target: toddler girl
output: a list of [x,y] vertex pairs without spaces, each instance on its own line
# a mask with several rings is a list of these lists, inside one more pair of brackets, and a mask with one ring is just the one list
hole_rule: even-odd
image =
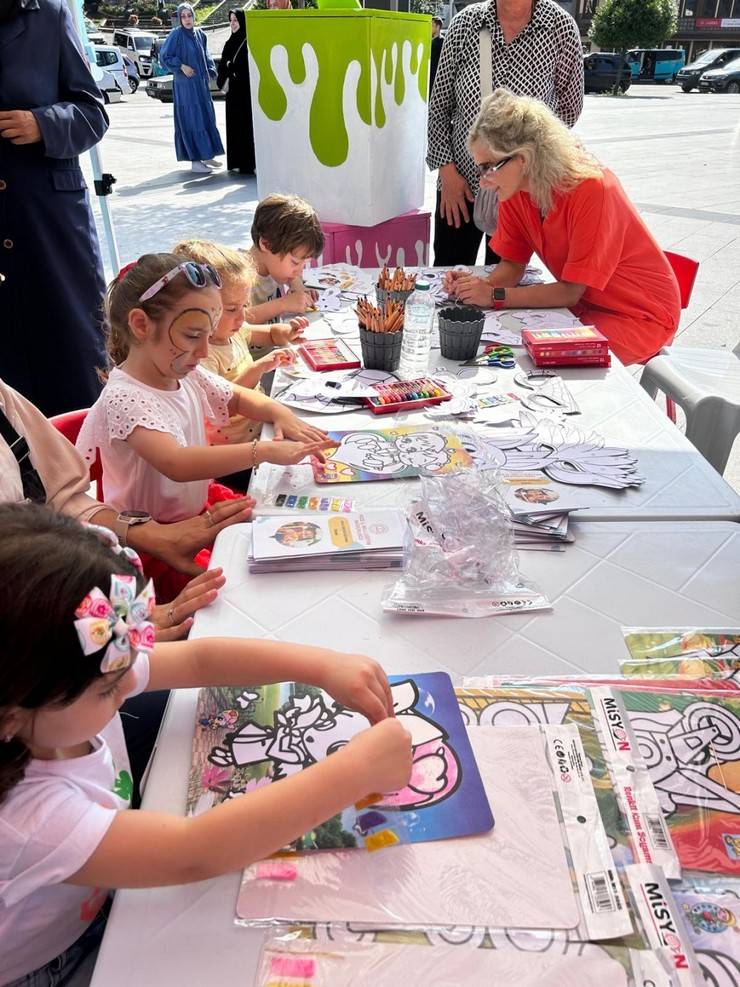
[[[211,639],[154,645],[151,611],[154,592],[129,557],[114,552],[94,531],[36,504],[0,506],[0,571],[15,575],[0,581],[0,983],[2,987],[65,982],[101,937],[108,889],[163,886],[211,878],[263,858],[370,793],[396,790],[406,785],[411,773],[411,739],[394,717],[388,681],[379,665],[367,658],[274,641]],[[330,757],[299,773],[187,819],[128,808],[133,779],[119,711],[125,698],[148,690],[224,685],[263,684],[295,680],[314,684],[376,723]]]

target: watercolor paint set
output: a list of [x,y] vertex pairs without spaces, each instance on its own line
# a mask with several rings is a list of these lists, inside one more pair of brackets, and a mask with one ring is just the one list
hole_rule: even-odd
[[307,341],[298,347],[298,351],[305,362],[315,371],[327,371],[359,368],[361,363],[357,356],[341,339],[326,338]]
[[395,381],[374,385],[373,390],[378,394],[361,397],[336,398],[334,403],[359,405],[368,408],[376,415],[407,411],[438,404],[451,399],[452,395],[440,382],[431,378],[419,378],[411,381]]

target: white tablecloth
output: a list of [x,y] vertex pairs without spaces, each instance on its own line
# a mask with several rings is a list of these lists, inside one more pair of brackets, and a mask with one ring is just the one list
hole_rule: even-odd
[[[740,616],[737,574],[740,569],[740,526],[724,522],[575,522],[576,541],[565,553],[527,553],[522,568],[554,602],[554,612],[473,620],[390,616],[378,610],[379,592],[393,575],[366,573],[332,573],[249,575],[246,562],[248,526],[236,526],[219,534],[211,564],[223,566],[228,580],[216,603],[197,616],[193,634],[201,638],[218,634],[272,637],[376,655],[390,674],[445,668],[457,679],[470,673],[505,672],[519,673],[618,672],[617,658],[626,654],[619,625],[684,626],[737,626]],[[252,985],[261,938],[260,932],[236,927],[232,922],[240,875],[234,874],[204,883],[173,888],[126,891],[117,894],[93,980],[93,987],[201,987],[214,984]],[[183,813],[195,716],[196,690],[183,690],[172,696],[144,799],[144,809]]]

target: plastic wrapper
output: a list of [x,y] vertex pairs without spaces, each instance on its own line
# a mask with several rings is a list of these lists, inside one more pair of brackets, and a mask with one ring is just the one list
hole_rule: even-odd
[[685,883],[671,890],[680,910],[705,983],[717,987],[737,987],[740,981],[740,881],[728,881],[725,887],[699,886],[695,887]]
[[263,945],[255,987],[359,987],[397,987],[402,983],[432,984],[436,987],[494,984],[498,987],[609,987],[671,987],[674,983],[666,967],[666,959],[660,953],[569,941],[564,937],[542,936],[529,932],[516,935],[491,932],[479,948],[468,943],[437,942],[434,946],[413,943],[353,941],[346,938],[318,941],[304,938],[297,932],[269,938]]
[[369,926],[444,927],[456,925],[575,930],[583,920],[571,875],[553,793],[554,781],[539,728],[477,728],[468,733],[495,820],[494,830],[479,836],[412,845],[402,844],[372,855],[352,850],[291,856],[291,874],[271,876],[259,863],[245,870],[237,905],[237,921],[249,925],[311,922],[358,923]]
[[537,588],[522,577],[507,509],[501,497],[495,473],[464,470],[444,477],[423,477],[420,482],[420,497],[408,507],[411,536],[408,540],[404,575],[382,595],[383,610],[401,614],[481,617],[507,613],[550,609],[550,602]]
[[716,679],[740,688],[740,628],[714,628],[710,629],[689,627],[671,628],[625,627],[623,631],[630,658],[620,660],[620,669],[625,676],[651,676],[655,678]]

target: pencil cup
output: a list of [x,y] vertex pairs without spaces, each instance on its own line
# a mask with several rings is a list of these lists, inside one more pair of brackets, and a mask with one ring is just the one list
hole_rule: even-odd
[[457,360],[467,360],[476,356],[484,325],[484,315],[482,310],[475,306],[452,306],[441,309],[438,317],[441,352],[442,357]]
[[376,284],[375,288],[378,308],[382,308],[386,302],[393,301],[401,302],[405,306],[408,299],[415,289],[413,288],[403,291],[394,291],[383,289]]
[[398,368],[400,358],[403,332],[373,332],[360,325],[360,336],[363,367],[370,369],[394,371]]

